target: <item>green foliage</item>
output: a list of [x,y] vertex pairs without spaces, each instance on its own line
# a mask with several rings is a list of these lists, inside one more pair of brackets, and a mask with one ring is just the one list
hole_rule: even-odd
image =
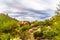
[[9,20],[11,21],[8,21],[1,26],[3,27],[0,27],[0,32],[4,32],[7,33],[13,30],[19,26],[18,24],[19,23],[14,20]]
[[50,30],[44,30],[43,33],[43,38],[53,38],[51,37],[55,36],[54,31]]
[[38,32],[38,35],[41,35],[40,33],[42,33],[42,36],[39,36],[39,37],[41,37],[41,38],[49,38],[49,39],[52,38],[53,40],[60,40],[59,36],[60,37],[59,35],[60,35],[60,14],[55,15],[54,17],[53,16],[51,20],[45,20],[44,23],[42,24],[42,26],[41,26],[41,32],[39,33],[38,31],[37,33],[34,33],[35,36],[34,37],[38,37],[38,36],[36,36]]
[[42,37],[43,35],[43,33],[38,31],[34,33],[34,38],[36,39],[38,37]]
[[29,26],[27,25],[25,25],[21,27],[22,32],[23,31],[27,31],[25,30],[29,29]]
[[[16,28],[20,26],[18,22],[18,21],[15,20],[9,17],[8,15],[0,14],[0,32],[1,34],[0,35],[2,35],[1,40],[4,40],[5,38],[6,37],[6,40],[7,40],[7,39],[8,33],[12,33],[11,32],[13,33]],[[6,35],[7,35],[7,36],[6,36]]]
[[52,40],[60,40],[60,34],[59,36],[55,36],[55,39]]
[[0,40],[10,40],[10,34],[4,34],[0,36]]
[[37,20],[31,23],[32,28],[33,27],[35,27],[39,26],[39,22]]
[[[33,35],[35,39],[38,37],[42,39],[42,38],[47,39],[45,38],[55,40],[60,40],[60,14],[57,14],[50,19],[46,19],[45,21],[37,21],[37,20],[33,22],[29,23],[31,22],[25,21],[20,22],[15,19],[12,18],[7,15],[1,14],[0,17],[0,39],[3,40],[8,40],[12,38],[19,37],[23,40],[27,40],[29,34],[30,35],[31,35],[31,31],[30,33],[31,30],[33,34],[32,37]],[[40,30],[37,29],[41,28],[40,29]],[[36,31],[35,32],[35,30],[36,30]],[[37,32],[37,30],[38,30],[38,31]]]

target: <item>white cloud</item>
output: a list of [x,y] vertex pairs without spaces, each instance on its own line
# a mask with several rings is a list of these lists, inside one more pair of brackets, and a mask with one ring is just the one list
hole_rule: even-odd
[[4,11],[5,11],[6,7],[4,4],[0,4],[0,13]]
[[14,7],[18,9],[25,8],[33,9],[37,10],[41,10],[50,9],[56,9],[56,4],[59,2],[56,0],[5,0],[5,1],[9,6],[9,3],[11,7],[14,8]]
[[[43,16],[43,17],[47,16],[44,14],[44,15],[38,12],[36,13],[32,11],[29,10],[38,10],[36,11],[45,10],[51,9],[52,10],[56,10],[56,7],[59,1],[57,0],[0,0],[0,12],[4,12],[9,13],[9,16],[13,17],[17,18],[15,19],[24,20],[31,20],[29,21],[36,20],[41,20],[43,19],[38,19]],[[47,14],[51,15],[52,14],[48,14],[51,12],[47,12]],[[24,12],[24,13],[21,13],[21,12]],[[19,17],[14,17],[16,16],[17,16]],[[19,12],[20,12],[19,14],[18,12]],[[21,16],[19,16],[20,14]],[[25,13],[25,16],[24,14]],[[21,15],[22,14],[23,14],[23,15]],[[54,15],[54,14],[53,13],[53,15]]]

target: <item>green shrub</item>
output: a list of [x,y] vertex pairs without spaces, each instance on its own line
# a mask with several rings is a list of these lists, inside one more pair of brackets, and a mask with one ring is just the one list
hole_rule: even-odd
[[10,40],[10,34],[4,34],[0,36],[0,40]]
[[22,32],[23,31],[27,31],[25,30],[29,29],[29,26],[27,25],[25,25],[21,27]]

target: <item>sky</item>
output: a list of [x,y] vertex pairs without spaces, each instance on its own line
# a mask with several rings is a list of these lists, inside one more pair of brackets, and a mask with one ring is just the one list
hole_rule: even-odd
[[0,0],[0,13],[4,13],[9,15],[10,17],[15,18],[18,20],[25,20],[29,21],[40,20],[38,21],[42,20],[40,21],[53,17],[51,16],[55,15],[55,13],[56,9],[58,3],[59,5],[59,0]]

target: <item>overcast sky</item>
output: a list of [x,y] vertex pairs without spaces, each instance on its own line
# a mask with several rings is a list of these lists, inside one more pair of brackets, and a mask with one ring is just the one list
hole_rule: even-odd
[[0,0],[0,14],[2,12],[10,14],[8,15],[19,20],[26,20],[30,21],[39,20],[43,20],[47,18],[49,18],[54,15],[54,13],[56,9],[57,5],[59,2],[59,0]]

